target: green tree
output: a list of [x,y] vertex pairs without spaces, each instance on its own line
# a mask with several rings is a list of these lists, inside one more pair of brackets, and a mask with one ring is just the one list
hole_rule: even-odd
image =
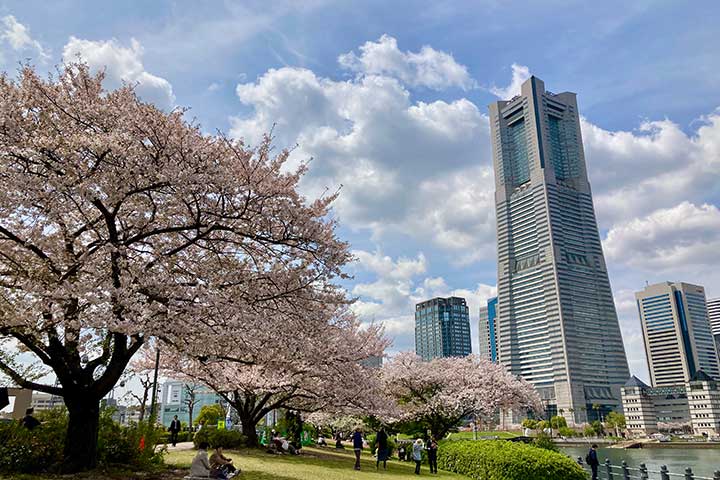
[[604,434],[604,430],[603,423],[598,420],[594,420],[590,425],[595,435],[600,436]]
[[528,428],[529,429],[534,430],[538,428],[538,421],[534,419],[527,418],[523,420],[522,425],[524,428]]
[[556,429],[556,430],[565,427],[567,427],[567,423],[566,419],[562,416],[557,415],[559,416],[555,416],[550,419],[550,424],[551,428]]
[[620,430],[625,429],[626,425],[626,421],[625,416],[617,412],[612,411],[607,415],[605,423],[607,427],[615,430],[616,436],[620,436]]
[[543,432],[539,432],[535,439],[533,440],[532,444],[536,447],[551,451],[558,452],[559,450],[552,439],[549,435]]
[[219,419],[224,417],[225,413],[221,405],[216,403],[217,404],[206,405],[202,406],[199,414],[197,420],[196,419],[197,424],[210,425],[217,425]]

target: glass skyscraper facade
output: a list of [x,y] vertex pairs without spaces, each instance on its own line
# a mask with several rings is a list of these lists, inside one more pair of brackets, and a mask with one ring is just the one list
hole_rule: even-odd
[[717,352],[720,358],[720,298],[715,298],[713,299],[708,299],[707,302],[708,316],[712,333],[714,337]]
[[416,304],[415,319],[415,339],[416,353],[425,361],[440,357],[461,356],[467,356],[472,352],[469,316],[469,310],[464,298],[455,297],[436,298]]
[[665,282],[647,286],[642,291],[635,293],[643,332],[646,353],[653,387],[684,385],[700,370],[714,379],[720,379],[720,368],[716,349],[709,322],[704,287],[680,282],[676,283]]
[[[534,385],[550,412],[563,410],[566,417],[580,423],[610,410],[621,410],[620,388],[630,376],[596,221],[590,185],[588,181],[575,93],[567,92],[556,94],[546,91],[542,80],[532,77],[521,86],[521,94],[508,101],[499,101],[489,106],[495,175],[498,252],[498,309],[495,327],[498,361]],[[601,405],[600,412],[592,408],[595,403]]]
[[497,353],[495,333],[495,324],[497,312],[497,297],[489,298],[485,307],[481,307],[479,313],[479,354],[484,357],[494,362],[497,361]]

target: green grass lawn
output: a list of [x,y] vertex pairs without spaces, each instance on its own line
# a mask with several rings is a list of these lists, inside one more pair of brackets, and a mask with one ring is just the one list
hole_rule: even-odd
[[[360,471],[353,470],[354,456],[351,450],[337,452],[333,449],[303,448],[303,455],[297,456],[268,454],[261,450],[230,451],[226,453],[242,471],[242,474],[233,478],[245,480],[302,480],[315,479],[330,480],[390,478],[394,480],[408,480],[418,478],[414,473],[414,463],[394,461],[389,461],[387,470],[383,472],[381,464],[379,472],[375,468],[375,461],[368,451],[363,452]],[[180,468],[188,468],[196,452],[192,451],[169,452],[164,459],[168,465]],[[468,478],[463,476],[444,472],[440,472],[431,478],[443,480]],[[425,463],[422,467],[421,475],[430,476],[429,469]]]
[[[478,431],[477,434],[478,439],[485,437],[496,437],[500,439],[511,438],[517,437],[519,435],[513,432],[499,431]],[[474,439],[474,433],[465,431],[461,432],[451,433],[448,438],[455,440],[463,440]]]

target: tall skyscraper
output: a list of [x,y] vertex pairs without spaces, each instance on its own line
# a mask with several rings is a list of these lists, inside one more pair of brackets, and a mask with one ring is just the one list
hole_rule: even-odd
[[416,304],[415,321],[415,337],[416,353],[425,361],[440,357],[461,356],[469,355],[472,351],[471,346],[471,338],[468,307],[464,298],[455,297],[436,298]]
[[720,357],[720,298],[716,298],[714,299],[708,299],[707,302],[708,316],[710,324],[711,331],[714,337],[717,352]]
[[487,300],[487,304],[479,309],[479,354],[484,357],[493,361],[497,361],[497,355],[495,331],[495,325],[497,310],[497,297],[493,297]]
[[673,386],[689,382],[700,369],[714,379],[720,379],[720,366],[708,319],[704,287],[680,282],[674,283],[665,282],[647,286],[636,294],[652,387]]
[[[498,313],[496,332],[499,362],[535,385],[550,414],[562,409],[567,417],[581,422],[621,408],[620,389],[630,377],[597,226],[589,181],[587,175],[575,93],[567,92],[556,94],[545,91],[544,82],[532,76],[521,86],[521,94],[508,101],[500,101],[490,105],[491,129],[495,173],[498,252]],[[601,405],[601,411],[592,408],[595,403]]]

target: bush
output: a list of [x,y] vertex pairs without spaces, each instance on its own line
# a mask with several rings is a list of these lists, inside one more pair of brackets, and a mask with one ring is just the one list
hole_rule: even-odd
[[559,450],[549,435],[541,431],[532,442],[533,446],[550,451],[559,452]]
[[[375,455],[376,451],[376,447],[375,443],[376,439],[376,434],[371,434],[366,437],[366,439],[370,448],[371,455]],[[397,449],[397,446],[394,439],[390,436],[388,436],[388,455],[390,458]]]
[[[54,470],[62,464],[65,437],[67,426],[67,413],[63,408],[38,414],[41,425],[30,432],[18,423],[4,424],[0,425],[0,472],[29,473]],[[143,469],[162,463],[162,451],[156,452],[154,448],[161,432],[152,428],[146,422],[130,427],[121,426],[112,420],[113,409],[104,409],[101,413],[99,421],[98,446],[98,462],[101,467],[113,464],[119,464]]]
[[[184,431],[179,431],[177,441],[180,442],[184,442],[193,441],[194,432]],[[166,444],[170,442],[170,431],[161,431],[158,435],[158,444]]]
[[196,448],[203,442],[207,442],[211,448],[223,447],[224,448],[236,448],[245,447],[247,444],[247,438],[240,432],[236,430],[219,430],[215,428],[207,428],[207,426],[194,434],[193,441]]
[[586,475],[583,469],[571,459],[561,454],[519,443],[503,441],[465,441],[441,442],[438,454],[438,464],[439,468],[467,476],[473,479],[481,480],[586,480]]
[[563,437],[567,437],[569,438],[573,437],[578,436],[578,432],[575,430],[571,428],[567,427],[562,427],[558,429],[558,433]]

